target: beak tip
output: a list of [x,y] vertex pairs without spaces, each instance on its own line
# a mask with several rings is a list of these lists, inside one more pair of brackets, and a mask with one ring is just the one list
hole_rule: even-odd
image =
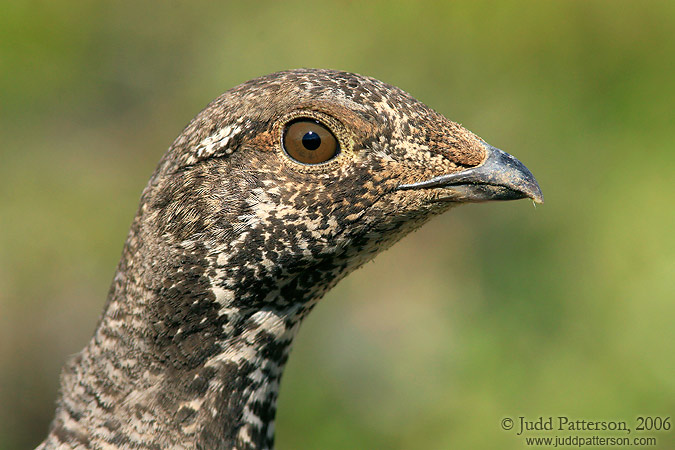
[[530,186],[523,190],[523,192],[528,198],[532,199],[535,204],[544,204],[544,197],[541,189],[535,180]]
[[539,192],[538,192],[530,197],[536,205],[537,204],[542,204],[544,203],[544,199],[542,194],[540,190]]
[[532,172],[514,157],[506,153],[501,150],[486,144],[488,151],[487,161],[490,161],[490,166],[493,171],[493,175],[498,182],[500,184],[520,192],[524,197],[532,199],[535,204],[543,204],[544,200],[543,193]]

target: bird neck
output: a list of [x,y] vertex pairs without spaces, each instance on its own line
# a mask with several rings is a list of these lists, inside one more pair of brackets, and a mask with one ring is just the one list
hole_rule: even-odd
[[295,335],[302,321],[323,294],[333,287],[339,280],[422,222],[410,221],[386,228],[386,234],[374,229],[358,238],[349,235],[358,227],[346,227],[347,232],[329,238],[335,245],[309,245],[289,228],[281,228],[281,236],[270,235],[263,227],[235,234],[216,229],[203,237],[172,228],[176,218],[161,219],[144,200],[132,227],[101,318],[91,342],[63,368],[61,394],[48,439],[41,448],[177,448],[268,449],[273,446],[274,420],[280,379]]
[[[62,395],[49,439],[62,445],[64,441],[77,443],[86,438],[89,445],[125,448],[167,447],[242,449],[267,449],[273,446],[276,403],[281,375],[300,323],[318,299],[334,282],[335,277],[312,275],[312,271],[279,271],[256,261],[255,251],[246,251],[246,262],[234,251],[226,252],[197,246],[142,248],[152,244],[132,230],[113,282],[105,310],[94,336],[86,348],[67,365],[62,376]],[[155,255],[152,259],[141,259],[146,254]]]

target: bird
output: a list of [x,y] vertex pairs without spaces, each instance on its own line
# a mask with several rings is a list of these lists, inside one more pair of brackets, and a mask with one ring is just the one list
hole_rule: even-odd
[[230,89],[207,105],[173,142],[144,189],[98,324],[89,343],[63,366],[54,418],[39,449],[270,449],[274,447],[274,419],[281,376],[299,325],[320,299],[337,282],[431,218],[461,204],[499,200],[529,199],[542,204],[543,194],[534,176],[521,162],[397,88],[368,76],[326,69],[294,69],[259,77]]

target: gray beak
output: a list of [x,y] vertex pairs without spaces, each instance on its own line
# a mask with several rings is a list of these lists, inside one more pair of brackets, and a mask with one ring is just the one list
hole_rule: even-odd
[[497,148],[485,144],[487,156],[485,160],[481,165],[459,172],[435,177],[428,180],[399,186],[397,190],[426,189],[443,189],[443,196],[438,200],[442,201],[465,202],[481,202],[495,200],[513,200],[525,198],[530,198],[536,203],[543,203],[543,194],[534,176],[519,160]]

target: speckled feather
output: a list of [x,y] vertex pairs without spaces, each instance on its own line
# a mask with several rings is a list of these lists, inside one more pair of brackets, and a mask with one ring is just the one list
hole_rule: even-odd
[[[104,311],[91,342],[64,367],[56,416],[41,449],[264,449],[273,447],[275,405],[282,372],[300,322],[323,295],[347,274],[452,204],[432,201],[440,194],[433,190],[399,191],[397,186],[476,166],[485,158],[483,143],[478,137],[398,89],[374,79],[344,72],[308,69],[276,73],[237,86],[213,101],[190,123],[165,154],[142,195]],[[313,117],[330,127],[340,144],[340,155],[327,163],[315,166],[298,164],[286,155],[281,144],[282,126],[294,117]]]

